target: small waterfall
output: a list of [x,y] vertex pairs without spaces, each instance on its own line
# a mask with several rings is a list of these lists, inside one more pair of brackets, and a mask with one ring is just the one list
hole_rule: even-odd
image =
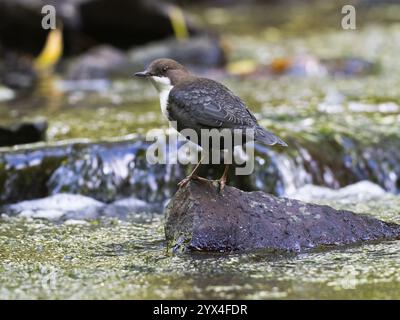
[[[85,195],[104,202],[109,202],[122,198],[132,196],[148,202],[162,204],[172,196],[177,188],[177,183],[190,171],[190,166],[177,164],[149,164],[146,159],[146,153],[149,143],[139,138],[115,142],[95,143],[77,143],[0,152],[0,203],[11,203],[65,192]],[[235,176],[231,172],[229,183],[245,190],[261,190],[278,195],[289,196],[299,188],[307,184],[311,184],[337,188],[363,180],[369,180],[378,184],[391,193],[400,193],[400,142],[396,139],[388,139],[366,146],[348,138],[344,139],[307,142],[289,141],[290,148],[267,147],[256,144],[254,173],[249,176]],[[201,175],[215,179],[221,174],[222,166],[203,165]]]

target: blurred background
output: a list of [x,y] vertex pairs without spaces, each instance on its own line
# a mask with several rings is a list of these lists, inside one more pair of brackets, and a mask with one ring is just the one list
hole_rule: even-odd
[[[361,212],[369,212],[386,220],[399,222],[400,199],[400,2],[393,0],[360,0],[326,1],[300,0],[192,0],[171,1],[154,0],[0,0],[0,207],[4,215],[46,219],[58,222],[84,223],[103,216],[124,217],[133,212],[162,212],[165,204],[176,191],[176,184],[190,171],[190,166],[172,165],[149,165],[144,157],[148,144],[143,137],[150,128],[169,128],[160,111],[157,91],[147,82],[132,78],[134,73],[141,70],[153,59],[163,57],[175,58],[194,72],[224,83],[245,101],[262,125],[275,133],[289,144],[288,148],[267,148],[256,144],[255,172],[252,176],[232,177],[228,183],[246,190],[258,190]],[[73,248],[71,237],[79,243],[78,231],[18,221],[0,224],[4,258],[11,259],[0,279],[11,288],[0,292],[4,297],[71,297],[71,292],[88,297],[99,295],[107,297],[113,292],[118,297],[215,297],[262,297],[398,297],[398,267],[400,256],[388,256],[400,251],[396,245],[370,248],[371,260],[362,252],[333,253],[293,262],[299,269],[290,269],[290,263],[274,262],[277,268],[259,264],[258,258],[251,257],[249,261],[218,261],[223,271],[208,263],[159,259],[163,254],[162,217],[150,219],[146,216],[140,223],[87,231],[82,243],[92,243],[93,255],[101,257],[104,268],[122,274],[127,270],[141,279],[143,286],[139,291],[124,291],[118,277],[112,273],[102,273],[103,279],[114,279],[113,288],[101,286],[89,260],[78,260],[77,273],[68,269],[60,281],[67,290],[38,289],[33,279],[33,291],[16,292],[8,279],[20,279],[20,284],[31,281],[26,272],[35,258],[41,263],[51,258],[64,267],[64,258],[53,255],[60,247]],[[56,7],[57,30],[43,30],[41,9],[46,3]],[[32,242],[53,249],[32,258],[18,240],[27,237],[25,230],[31,230]],[[343,5],[354,5],[356,12],[356,30],[343,30]],[[346,291],[346,282],[340,281],[348,275],[339,268],[346,264],[357,270],[350,279],[364,287],[355,293]],[[204,276],[227,271],[229,275],[211,279],[222,286],[207,291]],[[222,168],[204,166],[202,175],[216,179]],[[197,271],[200,265],[204,277],[182,279],[179,273]],[[92,285],[83,290],[78,283],[82,273]],[[112,254],[127,260],[122,270]],[[374,287],[384,274],[390,280]],[[36,229],[51,236],[38,239]],[[245,272],[253,272],[258,278],[246,279]],[[230,273],[244,268],[234,281]],[[163,292],[153,289],[160,283],[166,284]],[[66,193],[71,196],[45,202]],[[10,258],[17,251],[19,263]],[[100,246],[99,241],[107,242],[107,250]],[[74,283],[83,291],[74,291]],[[87,257],[77,248],[77,255]],[[280,276],[287,282],[276,282]],[[71,281],[70,272],[77,277]]]
[[[180,166],[150,168],[125,154],[132,154],[132,144],[120,142],[134,138],[152,128],[168,128],[159,110],[157,94],[148,83],[132,78],[133,73],[144,68],[152,59],[163,57],[176,59],[197,73],[223,82],[244,99],[257,116],[261,124],[284,138],[291,146],[285,150],[258,148],[256,174],[250,177],[242,177],[233,183],[247,190],[260,189],[280,195],[289,195],[306,184],[338,188],[363,180],[373,181],[387,191],[397,194],[400,190],[399,105],[399,62],[398,55],[400,44],[399,21],[400,5],[395,1],[360,0],[356,1],[210,1],[72,0],[54,1],[2,0],[0,14],[0,146],[12,146],[43,141],[42,147],[35,147],[35,179],[24,176],[32,171],[31,165],[20,166],[20,154],[0,158],[6,171],[0,175],[0,202],[4,203],[49,195],[61,191],[88,194],[100,200],[109,201],[130,193],[137,188],[143,192],[139,197],[149,201],[165,201],[175,190],[175,183],[185,174]],[[73,139],[96,143],[112,139],[117,141],[102,151],[87,150],[73,153],[60,146],[58,161],[47,161],[48,156],[54,158],[54,151],[47,151],[46,146]],[[57,30],[43,30],[41,9],[46,3],[56,7]],[[356,30],[342,29],[342,6],[352,4],[356,9]],[[134,172],[139,167],[150,176],[145,179],[136,179],[143,174]],[[136,147],[139,151],[146,146],[143,139],[138,138]],[[89,154],[84,167],[77,167],[77,162]],[[214,175],[215,168],[205,168],[204,174]],[[99,185],[104,186],[106,196],[99,195]],[[4,150],[3,155],[19,149],[15,147]],[[69,167],[61,166],[61,160],[69,162]],[[166,186],[160,191],[155,186]]]

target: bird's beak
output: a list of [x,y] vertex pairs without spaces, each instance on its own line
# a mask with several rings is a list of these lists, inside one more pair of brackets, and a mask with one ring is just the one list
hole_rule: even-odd
[[150,76],[150,73],[145,70],[145,71],[135,73],[134,76],[139,77],[146,77]]

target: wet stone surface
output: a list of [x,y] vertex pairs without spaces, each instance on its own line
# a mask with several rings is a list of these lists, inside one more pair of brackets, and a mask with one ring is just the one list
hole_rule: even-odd
[[336,210],[328,206],[309,204],[296,200],[284,198],[278,198],[262,192],[255,192],[247,193],[232,187],[227,186],[224,190],[220,191],[218,186],[211,183],[192,182],[184,188],[178,191],[166,208],[166,224],[165,228],[166,236],[169,246],[174,251],[197,251],[220,252],[241,251],[263,249],[293,251],[300,251],[317,247],[347,245],[364,241],[396,239],[400,237],[400,225],[383,222],[368,216],[359,215],[343,210]]

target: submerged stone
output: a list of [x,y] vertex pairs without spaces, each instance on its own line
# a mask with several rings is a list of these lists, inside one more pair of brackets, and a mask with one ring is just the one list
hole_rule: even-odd
[[174,39],[167,39],[150,43],[144,46],[134,48],[128,52],[130,63],[140,69],[147,65],[155,59],[167,57],[178,61],[190,69],[199,73],[203,73],[210,69],[223,67],[226,62],[226,56],[221,43],[217,37],[198,35],[200,36],[192,37],[185,41],[181,41]]
[[[62,21],[64,37],[64,52],[69,56],[83,51],[94,44],[108,43],[119,48],[125,48],[172,36],[174,33],[168,13],[168,5],[161,1],[143,1],[119,0],[117,6],[107,0],[64,0],[60,1],[52,1],[51,4],[55,6],[58,20]],[[2,45],[6,48],[28,54],[37,55],[42,48],[47,34],[41,26],[41,8],[49,2],[42,0],[35,1],[17,0],[5,0],[0,2],[0,27],[2,31],[0,38]],[[189,34],[196,34],[199,30],[190,21],[186,21]]]
[[44,197],[49,194],[47,183],[53,173],[71,153],[73,149],[73,145],[66,145],[62,146],[53,146],[34,148],[26,148],[24,147],[12,149],[0,153],[0,204],[9,203],[14,203],[20,201]]
[[126,217],[130,213],[161,213],[160,206],[159,204],[151,204],[145,201],[132,197],[126,198],[118,200],[105,207],[102,212],[105,216],[114,217],[118,217],[122,218]]
[[17,215],[29,218],[40,218],[50,220],[72,219],[76,220],[93,218],[97,217],[98,212],[104,205],[104,204],[91,198],[79,195],[67,194],[59,194],[41,199],[26,201],[6,206],[2,209],[11,215]]
[[262,192],[245,192],[229,186],[219,193],[219,187],[211,183],[192,182],[184,188],[179,190],[167,207],[165,232],[169,247],[176,251],[205,251],[216,252],[245,251],[261,249],[292,251],[297,251],[324,246],[335,246],[352,244],[364,241],[395,239],[400,237],[400,225],[384,222],[369,216],[357,214],[344,210],[336,210],[328,206],[305,203],[297,200],[276,197]]
[[101,202],[89,197],[75,194],[62,193],[40,199],[24,201],[0,207],[0,215],[4,214],[6,218],[10,216],[18,216],[28,218],[49,220],[55,222],[63,222],[67,224],[86,224],[85,220],[91,220],[103,217],[116,217],[121,219],[125,219],[131,214],[136,214],[145,213],[147,214],[159,212],[159,206],[152,204],[146,202],[132,197],[118,200],[112,203],[108,204]]
[[33,143],[45,140],[46,136],[46,131],[48,126],[46,121],[40,121],[36,122],[27,122],[21,123],[8,127],[4,127],[0,126],[0,147],[5,146],[11,146],[15,145]]
[[347,201],[361,202],[362,201],[377,199],[381,199],[389,194],[380,186],[369,181],[361,181],[356,183],[355,183],[339,189],[333,189],[321,186],[318,186],[309,184],[302,187],[291,193],[286,195],[292,198],[303,201],[314,201],[317,199],[321,199]]
[[127,74],[131,68],[128,64],[127,58],[123,51],[108,45],[101,45],[94,48],[72,60],[68,66],[66,78],[69,80],[101,79],[107,79],[116,74]]

